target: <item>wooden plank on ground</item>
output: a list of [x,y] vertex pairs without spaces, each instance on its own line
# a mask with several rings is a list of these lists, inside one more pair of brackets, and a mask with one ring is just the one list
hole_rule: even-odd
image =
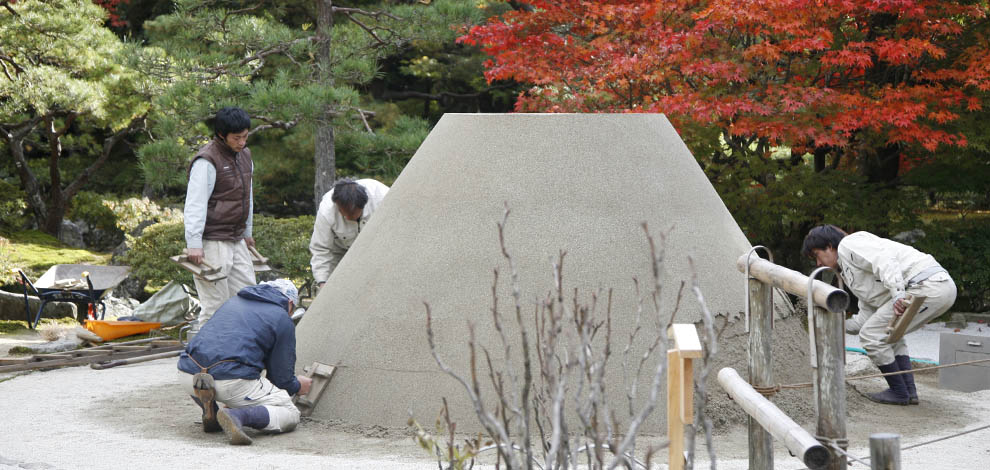
[[180,351],[185,348],[176,341],[175,345],[169,346],[153,347],[140,350],[131,350],[109,351],[105,354],[99,355],[88,354],[66,359],[40,360],[35,360],[33,356],[29,361],[24,363],[0,366],[0,373],[13,372],[26,370],[45,369],[89,364],[94,362],[107,361],[132,358],[150,354],[155,354],[172,351]]

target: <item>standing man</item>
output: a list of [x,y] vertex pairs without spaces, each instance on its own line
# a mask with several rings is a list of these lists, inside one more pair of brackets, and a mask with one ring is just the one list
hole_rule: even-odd
[[[285,278],[244,288],[222,306],[214,316],[188,344],[178,361],[179,381],[184,389],[203,410],[203,431],[212,432],[224,430],[233,445],[249,445],[253,440],[243,430],[247,427],[270,433],[291,432],[299,422],[300,412],[292,402],[291,395],[307,395],[312,379],[294,375],[295,361],[295,327],[290,317],[298,298],[297,288]],[[221,410],[216,402],[227,406]]]
[[189,179],[184,209],[185,235],[188,259],[197,265],[203,262],[220,269],[227,277],[213,283],[194,275],[194,281],[202,308],[196,323],[191,327],[190,337],[195,335],[223,303],[245,287],[256,283],[251,256],[247,247],[256,245],[252,235],[253,192],[252,183],[253,163],[250,150],[246,146],[250,125],[250,118],[244,110],[236,107],[226,107],[217,112],[213,125],[215,134],[212,140],[197,152],[191,162],[188,175]]
[[[894,344],[886,343],[887,327],[894,316],[903,314],[910,303],[910,297],[922,296],[927,298],[905,331],[912,332],[947,311],[954,303],[957,293],[954,281],[932,256],[921,252],[912,247],[865,232],[856,232],[850,235],[833,225],[822,225],[811,230],[804,239],[801,253],[816,260],[818,266],[826,266],[838,271],[846,285],[859,300],[859,337],[868,355],[881,372],[888,373],[911,370],[911,363],[907,346],[903,338]],[[913,374],[884,376],[890,388],[882,392],[867,395],[871,400],[879,403],[900,405],[919,404]]]
[[373,179],[356,180],[345,178],[335,182],[333,189],[325,194],[320,203],[310,244],[312,274],[319,288],[322,288],[332,272],[358,236],[361,230],[379,206],[389,190],[388,186]]

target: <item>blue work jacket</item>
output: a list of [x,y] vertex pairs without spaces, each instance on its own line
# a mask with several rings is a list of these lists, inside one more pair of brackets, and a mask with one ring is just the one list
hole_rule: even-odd
[[200,373],[200,369],[192,359],[204,367],[209,367],[208,371],[216,380],[243,379],[258,379],[263,369],[269,381],[294,396],[301,387],[295,375],[295,327],[287,312],[288,300],[279,290],[269,285],[247,286],[223,304],[187,345],[178,362],[178,369],[191,374]]

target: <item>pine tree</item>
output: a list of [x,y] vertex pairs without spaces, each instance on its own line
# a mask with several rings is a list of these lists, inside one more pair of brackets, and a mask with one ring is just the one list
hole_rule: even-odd
[[[90,182],[91,176],[105,164],[117,144],[130,133],[143,125],[151,90],[140,74],[122,64],[133,49],[104,27],[107,12],[89,0],[61,0],[41,1],[24,0],[16,2],[2,2],[0,13],[0,134],[15,167],[30,210],[42,230],[50,234],[59,235],[63,218],[73,197]],[[64,168],[65,159],[69,157],[86,160],[83,170],[75,174],[67,173]],[[47,178],[39,176],[32,157],[47,158]],[[102,136],[102,142],[94,142],[92,136]]]
[[[450,30],[451,18],[480,18],[463,2],[352,2],[348,6],[327,0],[279,2],[273,5],[203,0],[179,0],[174,11],[144,24],[149,43],[139,60],[144,70],[170,85],[156,102],[154,140],[139,150],[148,181],[159,187],[182,187],[185,182],[185,165],[192,152],[209,138],[210,132],[204,123],[219,107],[234,105],[244,108],[253,117],[252,135],[272,128],[313,134],[314,199],[317,203],[335,179],[336,146],[339,128],[372,134],[370,99],[362,90],[379,74],[379,62],[439,27]],[[425,126],[405,121],[397,126],[423,138]],[[381,143],[386,146],[407,140],[394,136]],[[348,142],[367,141],[368,137],[347,137]]]

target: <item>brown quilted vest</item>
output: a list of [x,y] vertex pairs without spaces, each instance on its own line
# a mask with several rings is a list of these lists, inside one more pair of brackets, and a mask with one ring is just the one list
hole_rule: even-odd
[[212,141],[203,147],[190,162],[189,172],[196,159],[203,158],[211,162],[216,170],[216,178],[214,188],[208,202],[207,215],[203,235],[203,240],[216,240],[235,241],[243,238],[250,209],[250,193],[252,181],[252,160],[250,150],[246,147],[237,154],[219,138],[215,137]]

